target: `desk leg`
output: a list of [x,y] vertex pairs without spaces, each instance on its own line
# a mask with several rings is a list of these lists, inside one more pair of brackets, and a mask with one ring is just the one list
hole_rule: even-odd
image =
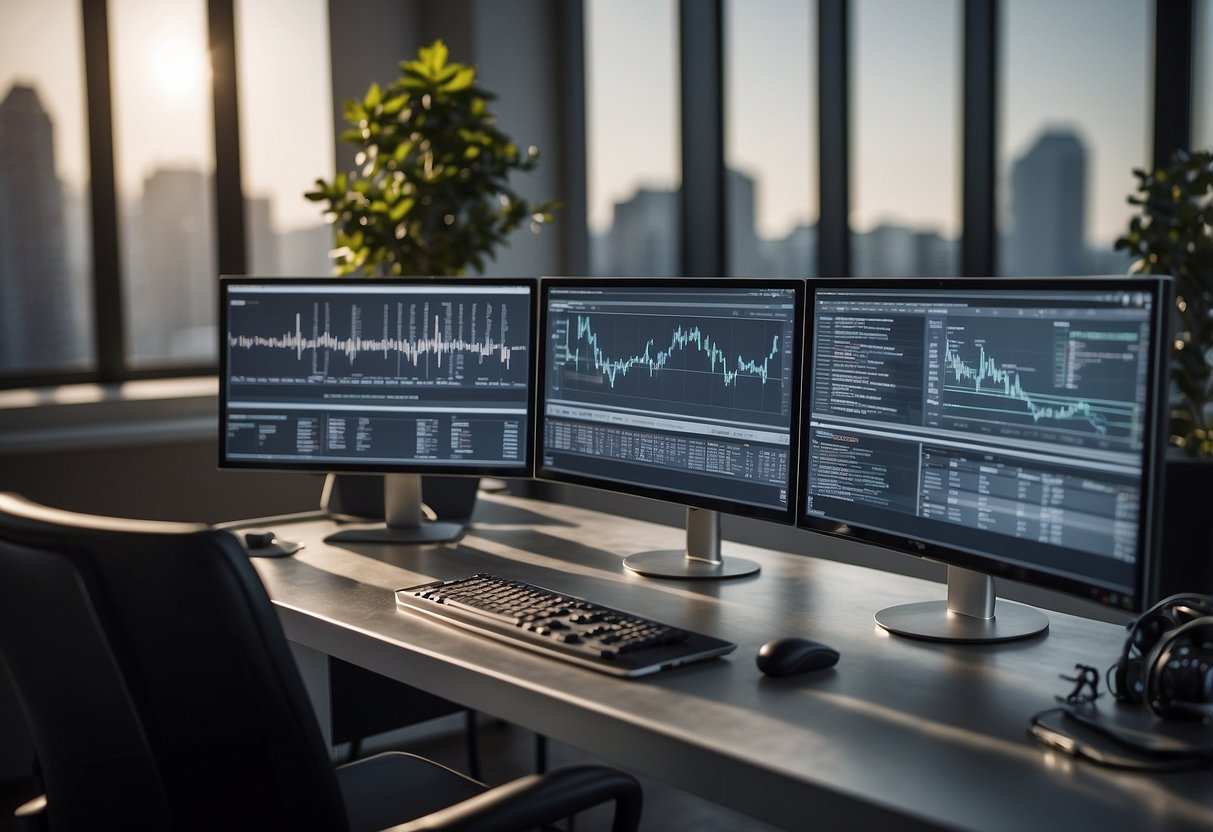
[[324,653],[294,642],[289,642],[290,647],[305,687],[313,706],[324,742],[331,758],[335,759],[332,738],[331,697],[329,668],[329,656]]

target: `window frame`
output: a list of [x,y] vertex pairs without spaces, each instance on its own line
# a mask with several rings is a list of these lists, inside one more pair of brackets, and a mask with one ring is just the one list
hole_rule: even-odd
[[[12,373],[0,377],[0,389],[214,375],[216,363],[132,369],[126,362],[121,276],[122,249],[115,176],[108,0],[81,0],[88,143],[95,369],[86,371]],[[680,222],[681,273],[697,276],[728,274],[723,124],[724,0],[680,0],[679,17],[683,206],[684,216],[698,220]],[[1000,0],[964,0],[962,28],[961,277],[995,274],[997,235],[995,208],[997,201],[996,151],[999,66]],[[817,49],[818,237],[816,273],[823,276],[851,276],[850,181],[849,0],[817,0]],[[248,263],[240,152],[234,0],[206,0],[213,83],[217,263],[221,274],[245,274]],[[565,274],[587,271],[585,77],[585,14],[582,0],[551,0],[558,58],[565,68],[559,87],[563,160],[559,175],[567,221],[562,224],[560,258]],[[1152,160],[1141,160],[1160,167],[1178,149],[1190,145],[1193,109],[1193,0],[1154,0],[1152,105]]]

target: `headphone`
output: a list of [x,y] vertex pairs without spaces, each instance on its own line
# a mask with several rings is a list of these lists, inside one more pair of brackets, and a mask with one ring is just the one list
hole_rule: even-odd
[[1164,717],[1203,719],[1213,717],[1213,596],[1183,593],[1165,598],[1128,624],[1129,633],[1119,660],[1110,670],[1113,695],[1122,702],[1144,703],[1157,714]]

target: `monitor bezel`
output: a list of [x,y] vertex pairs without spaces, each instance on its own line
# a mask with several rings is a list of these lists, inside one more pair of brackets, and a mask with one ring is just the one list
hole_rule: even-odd
[[[359,277],[312,276],[297,277],[280,276],[221,276],[219,296],[219,343],[220,347],[218,411],[219,469],[371,474],[410,474],[478,477],[529,478],[533,476],[535,460],[535,404],[538,280],[534,277],[469,277],[417,276]],[[311,458],[302,459],[297,462],[281,459],[251,460],[231,460],[226,457],[226,428],[230,402],[227,389],[228,355],[225,342],[228,330],[228,292],[232,286],[261,285],[331,286],[345,290],[362,286],[438,286],[446,284],[456,287],[479,286],[487,287],[500,286],[525,288],[529,291],[530,315],[527,349],[527,422],[523,431],[528,443],[521,461],[516,464],[486,465],[401,463],[368,465]]]
[[[887,290],[926,289],[964,292],[978,289],[1033,290],[1068,288],[1079,290],[1139,290],[1151,293],[1154,337],[1148,362],[1149,419],[1143,442],[1142,502],[1138,539],[1139,556],[1130,593],[1019,564],[1013,564],[980,551],[860,525],[807,515],[806,510],[809,497],[807,459],[800,459],[796,527],[806,530],[823,533],[982,573],[1076,596],[1108,607],[1133,612],[1141,611],[1157,594],[1157,558],[1161,537],[1163,488],[1168,422],[1166,378],[1170,343],[1171,281],[1165,277],[1078,276],[1042,278],[912,278],[842,279],[810,278],[807,282],[805,306],[805,329],[808,334],[814,329],[817,292],[840,289]],[[808,454],[811,417],[810,388],[806,382],[801,409],[801,455]],[[806,381],[813,371],[814,337],[807,335],[802,366]]]
[[649,288],[657,291],[711,287],[725,289],[768,288],[794,290],[793,357],[802,361],[805,326],[805,284],[802,278],[600,277],[564,277],[544,277],[540,279],[538,336],[540,341],[536,353],[537,376],[536,383],[535,454],[537,479],[588,487],[620,494],[632,495],[674,504],[790,525],[794,524],[798,504],[797,493],[800,431],[799,427],[803,372],[794,366],[792,376],[792,412],[790,416],[788,506],[783,509],[680,491],[672,488],[646,486],[575,474],[544,466],[543,441],[547,394],[545,380],[547,351],[548,299],[551,289],[572,287]]

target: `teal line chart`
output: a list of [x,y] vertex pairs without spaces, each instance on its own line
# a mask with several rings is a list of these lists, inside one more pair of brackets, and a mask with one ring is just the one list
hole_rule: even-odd
[[[1084,438],[1115,441],[1136,440],[1140,431],[1141,405],[1135,400],[1136,366],[1121,355],[1093,350],[1076,358],[1074,343],[1066,340],[1047,351],[1035,346],[1028,351],[1035,356],[1027,365],[1001,360],[998,350],[979,339],[969,342],[970,357],[963,356],[957,343],[948,338],[944,350],[944,408],[948,419],[961,419],[984,432],[1020,433],[1025,425],[1056,436],[1069,435],[1079,442]],[[1091,366],[1099,366],[1103,377],[1098,384],[1104,396],[1096,395],[1096,381],[1086,381]],[[1074,372],[1075,363],[1084,361],[1088,373]]]
[[753,411],[775,415],[786,413],[789,370],[785,354],[787,328],[782,321],[661,315],[579,314],[556,319],[552,368],[562,375],[562,393],[577,395],[577,390],[602,403],[629,404],[640,407],[644,401],[661,402],[686,415],[705,415],[703,408],[723,407],[738,411]]

